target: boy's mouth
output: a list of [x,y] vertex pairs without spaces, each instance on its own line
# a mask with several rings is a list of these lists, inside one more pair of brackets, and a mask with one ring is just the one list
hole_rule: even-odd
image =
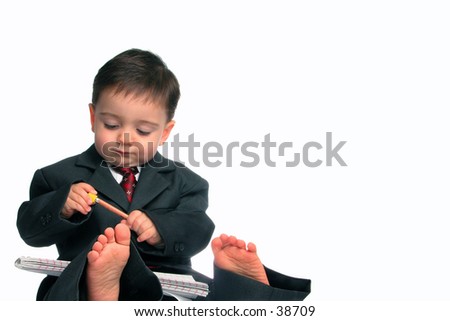
[[131,155],[131,152],[129,151],[120,150],[114,149],[115,150],[110,150],[114,153],[116,153],[124,156]]

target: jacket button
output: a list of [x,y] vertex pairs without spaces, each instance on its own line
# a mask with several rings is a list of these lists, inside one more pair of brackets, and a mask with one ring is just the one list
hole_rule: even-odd
[[50,222],[52,218],[50,214],[46,214],[46,215],[41,216],[40,220],[42,225],[45,226],[49,223],[50,223]]

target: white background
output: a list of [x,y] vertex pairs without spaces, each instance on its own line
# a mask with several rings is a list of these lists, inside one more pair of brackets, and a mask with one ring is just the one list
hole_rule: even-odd
[[[348,165],[312,168],[302,165],[290,169],[285,166],[288,157],[278,159],[274,169],[262,162],[256,168],[241,168],[237,153],[233,166],[191,168],[210,182],[210,206],[208,212],[216,224],[215,235],[225,232],[256,243],[263,262],[269,267],[292,276],[311,278],[313,283],[310,300],[405,300],[450,299],[449,219],[449,128],[448,124],[450,59],[450,8],[445,1],[60,1],[7,1],[0,4],[0,84],[1,92],[2,182],[13,182],[13,188],[1,187],[2,221],[0,236],[1,251],[0,300],[33,300],[42,276],[16,269],[13,264],[17,256],[26,255],[56,258],[55,248],[31,248],[22,241],[15,226],[18,207],[28,198],[29,183],[36,169],[85,150],[93,141],[88,114],[92,83],[98,68],[115,55],[131,47],[150,50],[161,56],[180,81],[182,93],[173,134],[179,133],[182,140],[192,133],[201,144],[215,140],[225,146],[231,142],[261,141],[267,133],[277,144],[291,141],[298,152],[309,140],[325,144],[325,132],[332,132],[334,142],[347,141],[339,153]],[[208,275],[212,274],[212,254],[208,248],[193,260],[196,269]],[[324,159],[323,151],[310,156]]]

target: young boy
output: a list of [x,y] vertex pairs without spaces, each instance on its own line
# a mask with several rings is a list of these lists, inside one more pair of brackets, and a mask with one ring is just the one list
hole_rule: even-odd
[[[208,183],[183,165],[166,159],[156,149],[165,142],[174,126],[173,118],[180,95],[178,80],[159,57],[148,51],[130,49],[114,57],[99,70],[94,80],[92,102],[89,106],[91,126],[95,135],[94,144],[82,153],[36,171],[30,186],[30,200],[23,203],[18,212],[17,225],[20,235],[27,244],[38,247],[56,244],[60,259],[72,261],[59,278],[49,276],[43,280],[38,293],[38,300],[158,300],[163,298],[160,284],[152,271],[158,271],[193,274],[198,280],[210,283],[212,291],[209,300],[303,299],[310,292],[310,281],[287,277],[265,268],[258,259],[255,246],[232,237],[224,235],[212,241],[212,247],[215,258],[215,282],[191,269],[191,257],[203,250],[210,241],[215,226],[206,213],[208,202]],[[88,193],[94,194],[130,214],[126,220],[93,203]]]

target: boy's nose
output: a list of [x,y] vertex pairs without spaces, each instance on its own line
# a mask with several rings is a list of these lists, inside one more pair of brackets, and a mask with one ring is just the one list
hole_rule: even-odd
[[119,133],[117,139],[118,142],[122,145],[129,145],[132,141],[132,137],[130,133],[131,132],[126,131],[122,131],[124,132]]

